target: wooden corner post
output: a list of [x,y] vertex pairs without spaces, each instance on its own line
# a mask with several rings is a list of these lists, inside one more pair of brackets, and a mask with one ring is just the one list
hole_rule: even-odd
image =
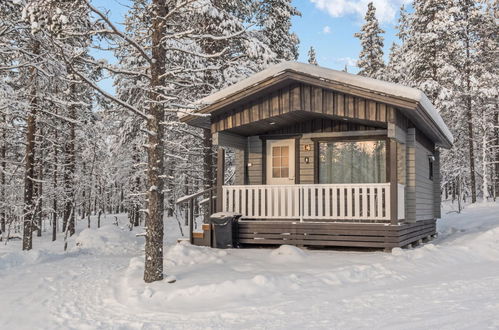
[[222,187],[224,183],[225,165],[225,151],[222,147],[218,147],[217,152],[217,160],[216,183],[216,212],[220,212],[222,211],[223,201],[223,194]]
[[393,107],[388,107],[388,130],[389,170],[390,194],[390,221],[392,225],[398,225],[398,168],[397,145],[397,138],[396,140],[397,132],[397,110]]
[[395,139],[389,138],[389,171],[390,193],[390,221],[392,225],[398,225],[398,179],[397,175],[398,171],[397,152],[397,143]]

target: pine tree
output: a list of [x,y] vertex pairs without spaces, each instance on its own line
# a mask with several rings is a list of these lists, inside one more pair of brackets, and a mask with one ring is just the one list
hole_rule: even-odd
[[318,65],[318,62],[317,62],[315,49],[311,46],[308,53],[308,62],[309,64]]
[[400,40],[403,43],[400,45],[395,42],[392,45],[390,49],[388,64],[383,75],[385,80],[407,85],[413,85],[408,81],[409,75],[407,61],[408,52],[405,46],[408,36],[409,22],[410,24],[409,16],[404,5],[401,5],[398,23],[396,27],[398,31],[396,35]]
[[292,1],[288,0],[263,0],[260,2],[259,15],[259,25],[263,27],[262,32],[265,39],[264,41],[277,56],[276,61],[292,61],[298,59],[298,48],[299,40],[296,34],[291,32],[291,20],[293,16],[301,16],[301,13],[292,5]]
[[380,28],[378,21],[375,15],[376,9],[371,1],[368,5],[368,9],[365,16],[365,23],[362,27],[361,32],[354,34],[355,37],[360,39],[362,49],[359,55],[359,59],[357,63],[359,68],[359,75],[376,78],[382,78],[384,66],[383,55],[383,39],[382,35],[385,31]]

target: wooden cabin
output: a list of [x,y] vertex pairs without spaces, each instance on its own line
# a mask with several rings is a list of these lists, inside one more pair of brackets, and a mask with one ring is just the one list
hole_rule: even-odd
[[[426,96],[417,89],[312,65],[294,62],[287,62],[273,66],[200,101],[204,106],[195,113],[183,116],[181,120],[193,126],[211,130],[213,144],[218,146],[216,210],[243,214],[238,226],[238,241],[242,244],[289,244],[301,246],[335,246],[381,248],[403,247],[433,237],[436,232],[436,221],[440,216],[440,203],[439,148],[450,148],[454,139],[442,119]],[[224,185],[224,148],[235,149],[235,176],[233,185]]]

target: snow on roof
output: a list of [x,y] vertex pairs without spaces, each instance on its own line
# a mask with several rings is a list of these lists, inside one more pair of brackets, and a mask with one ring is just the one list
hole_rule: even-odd
[[270,67],[228,87],[199,100],[199,104],[209,105],[222,100],[240,91],[258,84],[266,79],[282,74],[286,71],[294,71],[319,78],[368,89],[373,91],[393,96],[412,100],[420,103],[423,108],[435,123],[439,129],[452,144],[454,138],[438,112],[424,93],[418,89],[398,84],[361,76],[314,65],[297,62],[283,62]]

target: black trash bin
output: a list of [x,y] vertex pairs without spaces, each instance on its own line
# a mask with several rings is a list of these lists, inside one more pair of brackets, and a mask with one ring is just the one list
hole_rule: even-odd
[[213,227],[213,234],[212,247],[217,248],[223,249],[236,247],[237,231],[237,221],[241,216],[241,214],[228,212],[220,212],[212,215],[210,218],[211,223]]

